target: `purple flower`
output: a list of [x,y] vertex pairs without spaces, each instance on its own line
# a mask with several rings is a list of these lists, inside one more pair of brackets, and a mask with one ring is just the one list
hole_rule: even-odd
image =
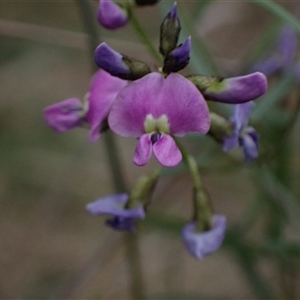
[[48,125],[54,130],[59,133],[62,133],[68,130],[78,126],[82,125],[83,121],[83,109],[82,104],[80,100],[76,98],[70,98],[63,101],[53,105],[47,107],[44,111],[44,117]]
[[271,75],[277,72],[283,71],[291,66],[296,54],[297,48],[297,35],[295,29],[291,25],[287,24],[282,27],[282,28],[279,34],[275,51],[267,58],[263,60],[257,62],[251,69],[254,71],[259,71],[267,75]]
[[89,141],[94,142],[99,140],[101,128],[110,111],[112,105],[119,91],[126,86],[127,82],[118,78],[114,77],[102,70],[100,70],[93,76],[90,88],[87,94],[87,102],[83,105],[80,100],[76,98],[71,98],[47,107],[44,111],[44,117],[48,125],[54,130],[60,133],[67,131],[75,127],[84,125],[86,123],[90,124]]
[[204,97],[210,100],[227,103],[234,103],[232,104],[248,102],[255,99],[259,97],[265,93],[267,89],[267,80],[264,74],[257,72],[248,75],[230,78],[224,79],[218,82],[214,82],[211,86],[204,90],[203,93]]
[[219,215],[213,215],[213,228],[207,231],[203,232],[196,232],[196,223],[194,222],[188,224],[183,228],[182,233],[182,237],[185,245],[190,253],[197,259],[202,259],[206,256],[210,254],[218,249],[222,243],[225,235],[226,227],[226,217]]
[[253,101],[248,103],[240,104],[235,105],[234,110],[234,114],[232,118],[231,117],[231,122],[233,126],[233,134],[229,138],[225,138],[223,144],[223,150],[228,151],[233,148],[240,146],[243,148],[245,159],[248,161],[255,159],[258,155],[258,142],[259,136],[255,129],[249,126],[247,126],[250,113],[254,105]]
[[115,4],[112,0],[100,0],[100,1],[97,14],[97,18],[100,24],[104,27],[112,30],[117,29],[124,26],[128,21],[128,16],[126,11],[122,9],[119,5]]
[[159,73],[150,73],[142,78],[133,82],[123,89],[118,95],[109,115],[109,127],[116,133],[124,137],[132,137],[139,138],[133,159],[134,163],[140,166],[147,164],[153,151],[158,161],[164,166],[176,166],[181,161],[182,157],[181,153],[172,137],[173,135],[182,136],[189,132],[196,132],[202,134],[208,133],[210,125],[209,111],[206,102],[195,86],[181,75],[174,73],[165,78]]
[[124,193],[125,194],[118,194],[100,198],[90,203],[86,206],[87,211],[93,215],[98,215],[107,214],[113,216],[113,218],[106,221],[106,224],[113,228],[117,230],[126,231],[135,231],[134,222],[135,219],[142,219],[145,217],[145,213],[144,209],[142,205],[132,209],[124,208],[128,200],[128,194]]
[[95,60],[97,65],[113,76],[119,77],[119,78],[127,80],[135,80],[140,78],[150,73],[151,71],[149,67],[144,63],[140,61],[130,58],[117,52],[111,48],[105,43],[101,43],[95,50]]
[[189,61],[190,57],[191,41],[191,37],[188,37],[183,44],[179,45],[179,46],[169,53],[165,59],[164,64],[163,71],[167,73],[173,72],[177,72],[186,67]]

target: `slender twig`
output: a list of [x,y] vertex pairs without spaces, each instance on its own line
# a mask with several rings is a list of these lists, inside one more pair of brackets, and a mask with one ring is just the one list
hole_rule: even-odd
[[[130,270],[130,277],[131,299],[143,299],[143,293],[144,289],[142,275],[142,268],[140,264],[138,244],[138,240],[136,235],[129,234],[125,236],[125,243],[127,251],[127,258]],[[109,167],[112,173],[112,178],[116,192],[126,191],[126,186],[122,171],[120,158],[115,140],[111,132],[107,132],[104,136],[104,143],[108,158]],[[92,14],[89,3],[85,1],[77,0],[87,32],[90,37],[90,49],[91,57],[94,57],[94,51],[99,41]],[[140,33],[144,38],[145,41],[149,38],[143,33],[143,31],[139,26]],[[92,62],[93,71],[96,67],[93,59]]]
[[[111,132],[107,132],[107,133],[103,135],[104,140],[104,144],[108,159],[109,166],[112,174],[112,180],[114,184],[114,188],[116,192],[122,192],[126,191],[126,187],[124,178],[122,170],[121,162],[114,137],[112,136]],[[99,39],[97,31],[95,27],[94,17],[91,10],[89,3],[86,1],[77,0],[78,5],[81,13],[83,22],[89,37],[89,48],[90,54],[92,58],[94,57],[94,52],[99,42]],[[97,67],[93,59],[92,60],[92,70],[95,71]]]

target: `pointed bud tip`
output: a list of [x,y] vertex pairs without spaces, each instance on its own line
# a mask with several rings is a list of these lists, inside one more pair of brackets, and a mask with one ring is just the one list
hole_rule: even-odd
[[177,16],[177,2],[174,2],[170,12],[169,13],[170,18],[175,19]]

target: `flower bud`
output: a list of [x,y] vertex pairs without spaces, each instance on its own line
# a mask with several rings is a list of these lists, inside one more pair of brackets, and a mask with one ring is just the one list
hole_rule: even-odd
[[150,200],[155,186],[157,182],[160,172],[160,168],[157,168],[151,173],[145,176],[140,177],[130,192],[129,200],[127,204],[128,207],[130,207],[136,203],[142,203],[146,206],[150,204]]
[[202,259],[206,256],[217,250],[221,245],[224,239],[226,228],[226,217],[221,215],[213,215],[213,227],[206,231],[201,232],[197,232],[196,227],[196,222],[192,222],[183,227],[182,234],[183,241],[187,249],[190,253],[192,255],[197,259]]
[[97,199],[93,202],[87,204],[86,209],[90,214],[95,215],[103,215],[103,214],[112,216],[112,219],[106,220],[106,224],[116,230],[127,231],[135,231],[134,221],[137,219],[141,219],[145,218],[145,213],[144,209],[142,205],[129,209],[125,207],[128,200],[128,194],[124,193],[104,197]]
[[147,5],[151,5],[155,4],[160,0],[135,0],[136,5],[143,6]]
[[97,14],[97,18],[100,24],[104,27],[113,30],[122,27],[126,24],[128,20],[128,16],[127,12],[118,5],[116,4],[111,0],[100,0],[100,1]]
[[59,133],[62,133],[71,129],[78,126],[83,123],[84,111],[83,105],[79,99],[75,98],[72,98],[65,100],[47,107],[44,111],[44,117],[48,125],[54,130]]
[[151,72],[150,68],[144,63],[138,60],[132,59],[117,52],[111,48],[105,43],[101,43],[95,50],[95,60],[97,65],[104,70],[113,76],[119,77],[119,78],[127,80],[135,80],[140,78],[146,75]]
[[166,56],[176,47],[178,40],[181,28],[179,19],[177,15],[177,3],[175,2],[171,10],[164,19],[161,25],[160,36],[160,51],[162,55]]
[[221,143],[223,142],[224,138],[229,137],[233,134],[233,126],[231,122],[222,116],[219,115],[215,113],[211,112],[210,115],[211,125],[208,134],[212,136],[217,141]]
[[255,99],[261,96],[266,92],[267,88],[267,80],[265,75],[259,72],[255,72],[248,75],[224,79],[213,77],[198,76],[196,75],[187,76],[186,78],[193,82],[207,100],[211,100],[219,102],[236,104],[241,103],[247,102]]
[[186,67],[189,61],[190,57],[189,57],[191,46],[191,37],[188,37],[183,44],[182,44],[177,47],[167,55],[164,62],[163,71],[164,72],[166,73],[177,72]]

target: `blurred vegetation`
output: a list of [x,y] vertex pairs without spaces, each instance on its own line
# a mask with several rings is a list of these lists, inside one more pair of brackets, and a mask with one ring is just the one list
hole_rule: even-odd
[[[216,253],[198,262],[187,253],[181,241],[180,230],[192,216],[191,185],[184,165],[164,170],[154,195],[153,202],[146,219],[141,224],[134,240],[128,233],[117,233],[104,226],[104,218],[93,218],[84,211],[85,204],[97,198],[114,192],[110,167],[103,140],[98,144],[87,144],[87,132],[83,129],[74,130],[63,135],[57,135],[47,127],[42,117],[43,107],[73,96],[82,98],[86,92],[92,70],[93,59],[90,54],[89,39],[78,2],[11,2],[1,1],[0,6],[0,79],[2,95],[0,114],[0,299],[131,299],[139,295],[149,299],[294,299],[300,298],[300,237],[299,233],[300,197],[299,122],[298,118],[300,94],[299,81],[291,69],[269,78],[269,91],[258,100],[250,122],[260,133],[260,155],[256,162],[244,163],[239,150],[226,154],[222,152],[221,146],[209,137],[187,136],[184,141],[197,160],[216,212],[227,216],[229,226],[224,244]],[[178,10],[182,25],[181,40],[191,35],[193,48],[187,73],[212,74],[222,76],[236,76],[244,72],[251,64],[271,53],[283,22],[290,22],[299,31],[300,3],[267,2],[179,1]],[[156,62],[131,25],[111,33],[96,24],[97,1],[89,1],[99,42],[105,41],[120,52],[144,61],[153,66]],[[158,46],[160,20],[170,10],[171,2],[162,0],[157,6],[136,9],[136,17],[153,43]],[[131,161],[135,140],[116,138],[126,185],[131,187],[139,175],[144,174],[157,163],[153,160],[148,167],[136,168]],[[210,107],[227,117],[231,114],[231,106],[214,104]]]

